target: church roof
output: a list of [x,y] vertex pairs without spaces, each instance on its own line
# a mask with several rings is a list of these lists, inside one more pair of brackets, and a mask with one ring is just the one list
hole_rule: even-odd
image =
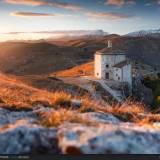
[[114,65],[113,67],[117,68],[121,68],[129,64],[127,60],[123,61]]
[[107,55],[124,55],[125,54],[124,51],[123,51],[120,49],[116,49],[112,47],[108,47],[104,48],[96,52],[96,54]]

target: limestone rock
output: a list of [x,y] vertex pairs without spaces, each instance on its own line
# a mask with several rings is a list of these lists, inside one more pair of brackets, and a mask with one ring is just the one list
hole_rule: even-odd
[[25,120],[20,120],[13,124],[7,125],[0,128],[0,154],[23,154],[42,153],[51,153],[55,154],[59,152],[56,136],[56,129],[52,128],[48,129],[39,125],[35,124],[32,124],[31,121]]
[[37,117],[35,113],[31,111],[11,111],[6,109],[0,108],[0,126],[6,124],[14,124],[17,120],[26,119],[36,119]]
[[83,118],[89,120],[94,123],[118,123],[121,121],[119,119],[115,117],[111,114],[99,112],[91,112],[87,113],[83,113],[82,116]]
[[111,124],[99,124],[99,126],[86,126],[78,124],[66,124],[60,127],[58,133],[59,145],[61,149],[64,154],[105,154],[109,153],[116,154],[153,154],[160,153],[160,148],[158,143],[156,142],[160,141],[160,135],[159,131],[152,130],[148,128],[137,126],[138,125],[129,124],[123,123],[125,124],[119,124],[115,125]]

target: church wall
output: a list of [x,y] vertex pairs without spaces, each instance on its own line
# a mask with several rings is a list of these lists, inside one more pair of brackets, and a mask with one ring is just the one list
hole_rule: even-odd
[[[109,79],[114,79],[114,77],[112,67],[113,66],[118,63],[123,61],[127,59],[126,58],[125,55],[102,55],[102,60],[101,58],[102,62],[101,67],[102,69],[101,78],[105,79],[106,75],[106,72],[110,73],[109,74]],[[107,65],[109,66],[106,66]]]
[[120,68],[115,68],[114,66],[113,71],[113,80],[121,82],[123,81],[122,74],[122,69]]
[[95,54],[95,62],[94,60],[95,73],[94,72],[95,76],[95,77],[100,78],[102,77],[101,67],[102,69],[101,64],[101,55]]

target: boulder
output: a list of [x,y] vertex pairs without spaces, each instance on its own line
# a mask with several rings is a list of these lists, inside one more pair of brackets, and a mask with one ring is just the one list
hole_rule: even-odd
[[0,128],[0,154],[24,154],[45,153],[50,153],[55,154],[59,153],[59,151],[57,143],[56,132],[57,132],[55,128],[46,128],[40,125],[31,123],[31,121],[25,120],[20,120],[15,123],[16,124],[11,124],[4,126]]
[[100,124],[97,126],[90,126],[78,124],[74,124],[66,123],[59,128],[58,135],[59,145],[62,151],[62,153],[67,154],[122,154],[156,154],[160,153],[160,149],[158,141],[160,141],[160,134],[159,130],[152,129],[150,128],[139,126],[135,124],[126,123],[116,124]]
[[91,112],[87,113],[84,113],[80,115],[84,118],[83,119],[89,120],[94,123],[119,123],[120,121],[120,120],[112,115],[112,114],[100,112]]
[[0,126],[3,125],[8,124],[12,124],[16,123],[17,120],[26,119],[35,119],[36,121],[37,117],[37,116],[34,112],[30,111],[13,111],[6,109],[0,108]]

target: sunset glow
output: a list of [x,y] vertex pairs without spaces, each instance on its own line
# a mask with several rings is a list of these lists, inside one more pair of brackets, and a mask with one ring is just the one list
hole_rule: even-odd
[[[160,13],[160,5],[159,0],[155,0],[151,1],[144,0],[140,1],[136,0],[93,0],[95,1],[89,0],[82,1],[72,0],[33,0],[0,0],[0,11],[1,9],[0,19],[1,23],[0,28],[0,41],[12,40],[19,39],[17,40],[35,39],[48,38],[52,37],[53,38],[58,36],[49,32],[49,34],[35,33],[32,32],[54,31],[65,30],[96,30],[101,29],[105,31],[110,33],[125,34],[133,31],[145,29],[158,29],[160,25],[160,21],[158,21]],[[10,32],[21,32],[18,34],[10,34]],[[154,20],[157,18],[157,21]]]

